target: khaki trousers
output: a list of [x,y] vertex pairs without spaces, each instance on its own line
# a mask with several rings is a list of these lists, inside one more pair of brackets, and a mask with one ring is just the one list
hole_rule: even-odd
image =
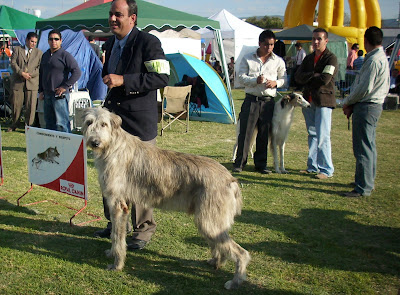
[[33,124],[35,117],[37,101],[37,96],[38,90],[31,91],[33,90],[27,90],[24,86],[24,90],[12,89],[12,101],[11,99],[12,106],[12,128],[16,128],[18,124],[20,117],[22,108],[25,103],[25,124],[30,126]]

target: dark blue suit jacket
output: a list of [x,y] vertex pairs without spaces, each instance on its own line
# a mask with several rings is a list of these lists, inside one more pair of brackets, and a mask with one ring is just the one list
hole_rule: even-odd
[[[129,36],[116,69],[116,74],[124,76],[124,85],[112,89],[106,99],[104,106],[122,118],[122,128],[132,135],[138,136],[141,140],[146,141],[154,139],[157,135],[157,123],[158,119],[157,100],[157,89],[161,89],[168,85],[169,78],[167,74],[161,74],[147,71],[144,62],[159,59],[165,59],[164,53],[161,47],[161,43],[158,38],[148,33],[139,31],[135,26]],[[105,62],[102,73],[103,77],[108,74],[108,63],[113,45],[115,41],[115,35],[107,40],[106,45],[106,53]]]

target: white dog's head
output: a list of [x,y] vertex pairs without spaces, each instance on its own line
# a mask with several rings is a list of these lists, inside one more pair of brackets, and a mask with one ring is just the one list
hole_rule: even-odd
[[281,103],[282,108],[284,108],[285,105],[288,104],[292,105],[294,107],[299,106],[305,108],[312,106],[310,104],[310,103],[305,100],[303,96],[299,93],[298,93],[295,92],[288,95],[286,95],[282,98]]
[[122,119],[117,115],[110,112],[104,108],[98,107],[96,108],[88,108],[84,110],[83,117],[84,123],[82,128],[82,132],[86,140],[86,144],[96,152],[100,152],[109,146],[112,142],[112,137],[116,129],[120,128],[122,123]]

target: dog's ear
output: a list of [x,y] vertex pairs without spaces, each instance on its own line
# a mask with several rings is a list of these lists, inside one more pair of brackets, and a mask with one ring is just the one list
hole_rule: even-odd
[[284,95],[281,100],[281,105],[282,109],[284,108],[287,103],[289,103],[289,102],[291,99],[290,95]]
[[289,96],[289,101],[295,99],[296,99],[297,95],[296,93],[292,92]]
[[113,113],[110,113],[110,119],[111,117],[110,121],[113,129],[119,128],[122,124],[122,120],[121,117]]

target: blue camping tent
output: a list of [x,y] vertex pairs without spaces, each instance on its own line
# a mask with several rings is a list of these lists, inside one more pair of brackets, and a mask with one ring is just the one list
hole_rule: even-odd
[[[75,32],[71,30],[65,30],[61,32],[63,41],[62,46],[65,50],[72,54],[77,61],[82,71],[82,74],[78,82],[78,88],[88,88],[90,96],[92,100],[104,100],[107,92],[107,87],[102,80],[102,64],[82,32]],[[49,30],[41,32],[40,39],[38,43],[38,48],[44,52],[49,49],[47,38]],[[20,44],[24,46],[25,42],[26,36],[30,30],[20,30],[16,32],[17,38]]]
[[169,85],[173,86],[182,79],[185,74],[190,77],[200,76],[205,83],[205,87],[208,103],[208,108],[201,104],[201,115],[193,114],[189,115],[191,120],[195,120],[215,122],[231,124],[232,123],[236,123],[236,118],[232,99],[229,97],[227,88],[220,77],[210,65],[201,60],[189,55],[181,53],[166,54],[166,57],[171,65],[171,73]]

